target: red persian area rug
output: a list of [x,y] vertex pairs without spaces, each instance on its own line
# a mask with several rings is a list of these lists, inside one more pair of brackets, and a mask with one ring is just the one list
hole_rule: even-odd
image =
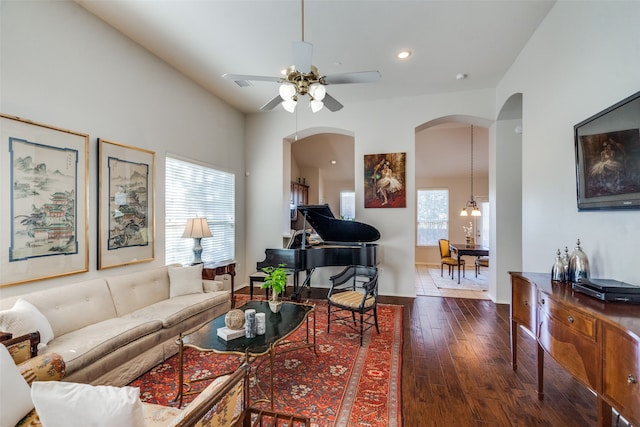
[[[378,305],[379,336],[373,327],[365,335],[363,346],[359,346],[359,335],[346,326],[332,322],[331,334],[327,334],[327,306],[325,301],[310,300],[306,303],[316,304],[316,334],[317,356],[309,349],[301,349],[277,355],[275,361],[274,397],[276,410],[310,417],[314,427],[340,427],[363,426],[398,427],[402,425],[401,414],[402,319],[402,306],[382,304]],[[177,390],[178,360],[177,354],[141,376],[129,385],[140,388],[142,401],[168,406],[175,406],[173,399]],[[242,361],[241,356],[219,354],[212,352],[202,352],[187,347],[184,353],[185,377],[192,380],[210,377],[236,369]],[[254,366],[260,366],[256,376],[259,387],[252,384],[252,406],[269,408],[268,403],[253,403],[259,396],[259,390],[269,390],[268,354],[265,361],[255,360],[250,363]],[[292,341],[304,339],[304,326],[287,338]],[[193,385],[199,389],[205,387],[210,381],[201,381]],[[192,400],[193,394],[184,397],[183,406]],[[242,305],[243,296],[239,295],[238,307]]]

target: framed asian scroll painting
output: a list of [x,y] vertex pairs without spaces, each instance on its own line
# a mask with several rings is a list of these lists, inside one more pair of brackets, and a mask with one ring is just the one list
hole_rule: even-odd
[[152,261],[154,257],[154,184],[155,152],[99,138],[99,192],[98,269],[106,269],[119,266]]
[[0,243],[0,286],[14,285],[88,271],[88,173],[89,135],[8,115],[0,114]]

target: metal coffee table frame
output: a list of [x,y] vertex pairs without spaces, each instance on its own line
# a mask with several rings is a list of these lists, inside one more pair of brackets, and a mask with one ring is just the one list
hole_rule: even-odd
[[[269,308],[268,302],[252,300],[240,307],[241,310],[252,308],[258,313],[265,313],[266,321],[266,333],[252,338],[243,337],[227,341],[217,336],[217,328],[225,326],[225,315],[221,315],[205,324],[195,331],[178,338],[179,353],[178,392],[173,401],[178,401],[178,407],[182,406],[183,395],[198,393],[191,390],[191,383],[207,380],[215,377],[210,377],[184,382],[184,347],[190,347],[202,351],[211,351],[222,354],[237,354],[244,355],[244,359],[249,363],[253,359],[268,354],[270,365],[270,398],[261,401],[270,400],[272,410],[274,406],[274,366],[276,354],[280,354],[311,347],[317,357],[315,332],[316,328],[315,305],[290,302],[283,302],[280,313],[272,313]],[[306,320],[306,336],[305,340],[290,341],[286,338],[295,333]],[[309,313],[313,313],[312,340],[310,342],[309,323]],[[258,369],[263,362],[261,361],[255,367],[256,375]],[[287,347],[282,350],[276,351],[282,347]],[[218,375],[226,375],[230,372]]]

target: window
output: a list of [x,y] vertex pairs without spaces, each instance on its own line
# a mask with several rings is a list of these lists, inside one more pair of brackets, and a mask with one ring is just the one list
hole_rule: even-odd
[[448,239],[449,199],[449,193],[447,189],[438,189],[436,190],[418,190],[417,195],[417,246],[429,246],[438,245],[438,239]]
[[347,220],[355,220],[355,192],[340,192],[340,218]]
[[207,263],[232,260],[235,256],[235,174],[214,169],[205,165],[172,157],[166,157],[166,182],[165,209],[166,213],[165,232],[165,260],[167,264],[176,263],[186,264],[193,260],[193,239],[181,238],[188,218],[202,217],[207,218],[207,222],[212,234],[212,238],[203,238],[201,242],[203,249],[202,260]]

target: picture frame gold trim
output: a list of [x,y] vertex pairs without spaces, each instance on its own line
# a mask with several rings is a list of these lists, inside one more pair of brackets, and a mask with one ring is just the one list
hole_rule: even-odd
[[155,229],[154,189],[155,185],[155,152],[109,140],[98,138],[99,151],[98,180],[99,193],[98,198],[99,221],[98,234],[98,270],[146,262],[154,261]]
[[40,280],[87,272],[89,264],[88,211],[89,134],[82,133],[10,115],[0,113],[0,212],[0,274],[0,287],[18,285]]

